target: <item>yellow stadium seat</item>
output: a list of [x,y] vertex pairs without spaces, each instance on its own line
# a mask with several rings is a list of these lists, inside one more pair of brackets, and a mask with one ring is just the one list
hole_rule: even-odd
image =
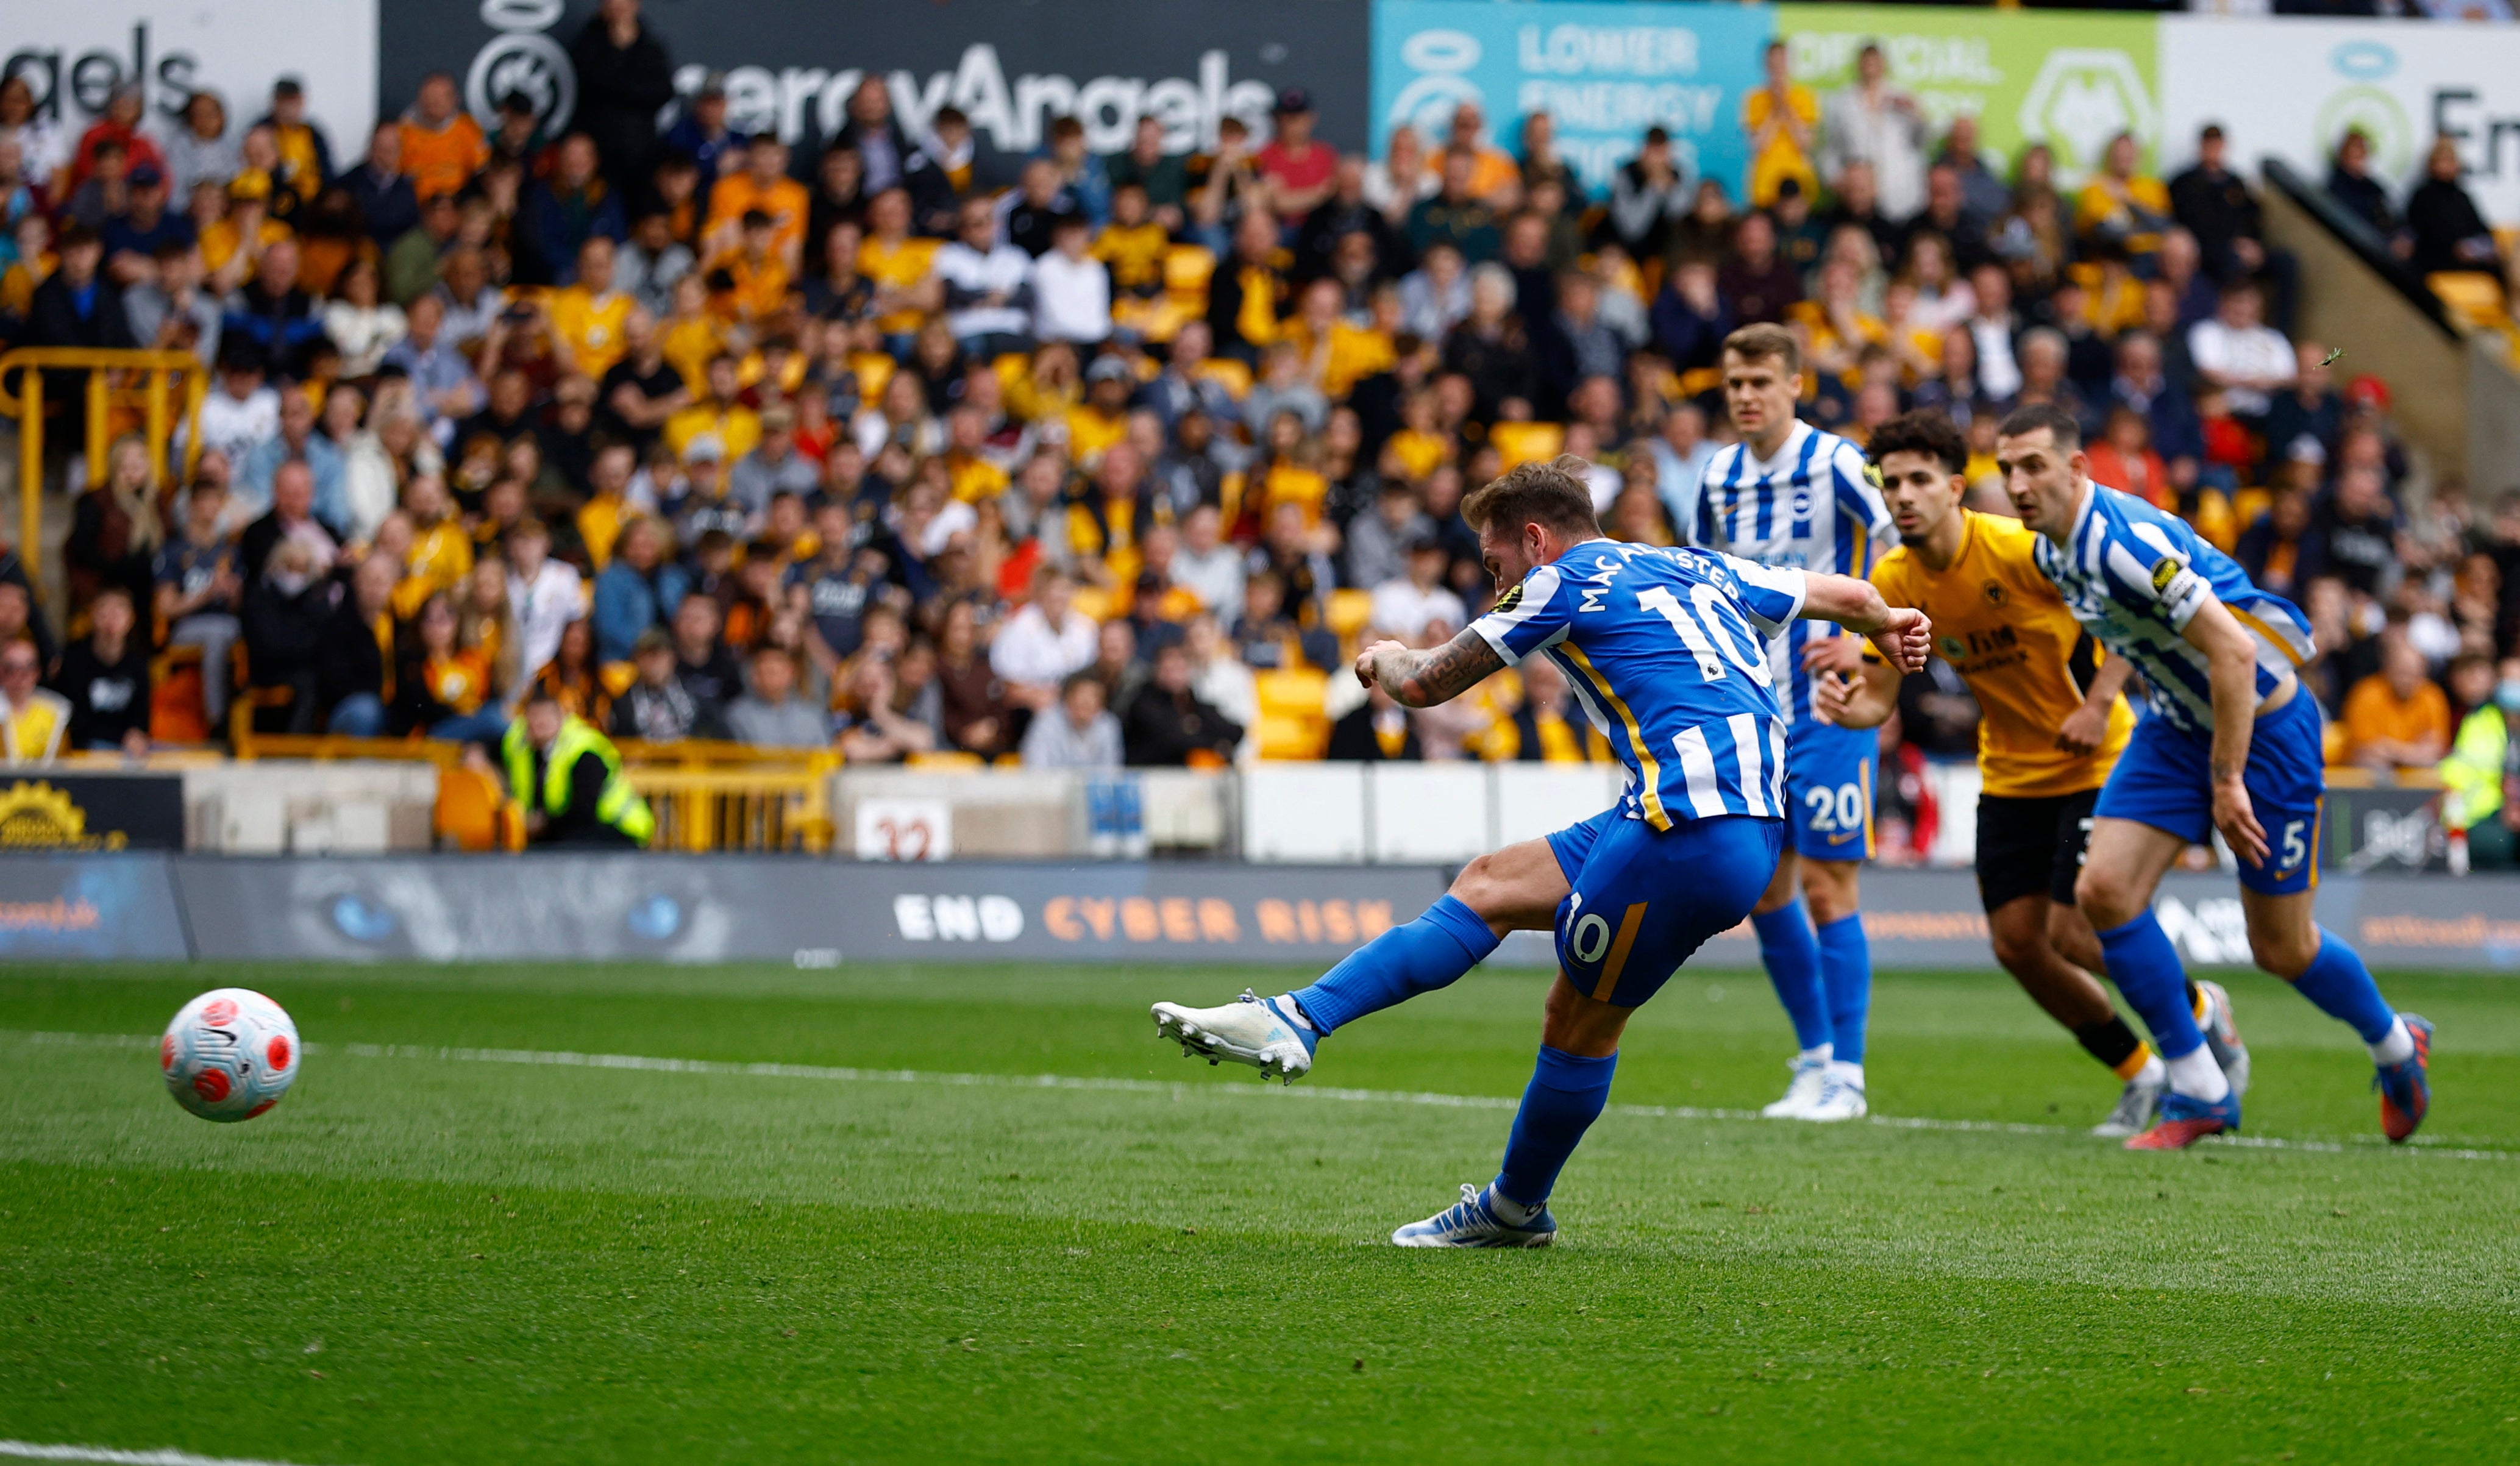
[[1253,674],[1258,704],[1264,717],[1273,715],[1320,720],[1325,716],[1325,703],[1328,679],[1326,673],[1308,667],[1265,670]]
[[1500,454],[1502,470],[1508,471],[1523,464],[1553,458],[1562,450],[1564,439],[1563,424],[1545,422],[1500,422],[1492,428],[1490,441]]
[[473,769],[460,767],[440,770],[432,823],[435,834],[466,852],[482,852],[502,848],[501,809],[506,795],[490,777]]
[[1127,611],[1129,599],[1125,592],[1112,591],[1090,585],[1081,585],[1073,592],[1072,602],[1074,609],[1098,623],[1109,620]]
[[1264,713],[1260,718],[1257,733],[1259,758],[1271,761],[1310,761],[1322,758],[1327,742],[1327,726],[1321,719],[1305,720],[1273,716]]
[[2507,324],[2510,320],[2500,283],[2491,274],[2473,271],[2434,272],[2426,277],[2426,284],[2449,311],[2471,327],[2494,328]]
[[1253,382],[1251,371],[1245,364],[1228,359],[1212,358],[1200,363],[1195,370],[1198,377],[1218,382],[1234,400],[1238,402],[1247,396]]
[[909,754],[905,762],[908,768],[930,771],[959,772],[978,771],[984,767],[984,762],[980,755],[961,750],[941,750],[929,752]]
[[890,356],[878,352],[853,352],[849,359],[851,369],[857,379],[861,402],[872,403],[879,400],[884,388],[897,369],[897,362]]
[[1198,302],[1202,309],[1217,262],[1215,254],[1204,246],[1193,244],[1174,244],[1167,249],[1163,264],[1165,289],[1169,293]]
[[1327,610],[1327,624],[1343,644],[1359,635],[1368,625],[1372,616],[1372,595],[1370,591],[1359,589],[1337,589],[1329,593]]

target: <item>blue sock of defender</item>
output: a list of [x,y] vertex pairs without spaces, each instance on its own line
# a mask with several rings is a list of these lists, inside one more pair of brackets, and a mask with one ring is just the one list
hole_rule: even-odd
[[1544,1044],[1512,1127],[1495,1189],[1508,1199],[1533,1209],[1547,1201],[1565,1163],[1604,1106],[1618,1056],[1583,1057]]
[[2389,1035],[2397,1015],[2380,994],[2364,962],[2350,945],[2323,926],[2319,928],[2320,947],[2311,965],[2292,981],[2296,990],[2323,1012],[2352,1026],[2365,1044],[2376,1044]]
[[1827,1001],[1834,1061],[1858,1065],[1864,1062],[1871,975],[1868,942],[1860,914],[1850,914],[1817,929],[1820,971]]
[[1770,912],[1752,914],[1751,921],[1759,941],[1763,962],[1778,998],[1793,1026],[1799,1047],[1808,1050],[1833,1042],[1828,1003],[1822,976],[1822,952],[1800,898]]
[[1501,939],[1463,903],[1447,893],[1416,920],[1388,930],[1349,955],[1313,984],[1290,995],[1319,1033],[1326,1034],[1353,1020],[1452,984],[1496,949]]
[[2149,1029],[2156,1047],[2165,1061],[2182,1058],[2202,1045],[2205,1041],[2187,1001],[2183,967],[2173,944],[2149,909],[2126,924],[2097,933],[2110,977]]

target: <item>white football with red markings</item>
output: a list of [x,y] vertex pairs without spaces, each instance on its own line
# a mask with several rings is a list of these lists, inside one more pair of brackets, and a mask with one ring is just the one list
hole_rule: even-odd
[[285,1095],[298,1073],[301,1044],[292,1019],[278,1003],[251,989],[224,988],[203,993],[186,1004],[167,1026],[159,1046],[161,1073],[170,1093],[180,1106],[199,1117],[219,1122],[243,1121],[264,1113]]

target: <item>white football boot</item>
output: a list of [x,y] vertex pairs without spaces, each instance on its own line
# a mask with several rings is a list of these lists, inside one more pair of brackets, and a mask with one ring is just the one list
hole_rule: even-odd
[[1160,1038],[1181,1043],[1185,1056],[1202,1054],[1213,1064],[1228,1059],[1259,1069],[1264,1079],[1277,1078],[1289,1085],[1309,1071],[1319,1034],[1295,1015],[1291,1000],[1283,996],[1263,1000],[1248,990],[1235,1002],[1215,1007],[1195,1008],[1169,1002],[1157,1002],[1150,1008]]
[[1390,1239],[1393,1245],[1410,1248],[1533,1248],[1550,1246],[1553,1241],[1556,1226],[1545,1204],[1519,1226],[1505,1222],[1493,1209],[1486,1189],[1464,1182],[1461,1188],[1462,1201],[1430,1218],[1396,1229]]
[[2249,1086],[2251,1074],[2251,1054],[2237,1032],[2229,994],[2220,983],[2205,979],[2196,979],[2196,984],[2206,1000],[2208,1011],[2200,1026],[2216,1063],[2222,1070],[2235,1094],[2244,1094]]
[[1828,1060],[1798,1057],[1788,1062],[1792,1077],[1787,1090],[1781,1098],[1765,1106],[1760,1113],[1766,1118],[1792,1119],[1807,1118],[1807,1113],[1820,1098],[1825,1084]]
[[2157,1117],[2162,1097],[2168,1087],[2167,1068],[2159,1068],[2157,1079],[2148,1079],[2142,1072],[2126,1084],[2116,1104],[2106,1117],[2090,1132],[2095,1137],[2123,1140],[2145,1133],[2151,1129]]
[[1833,1061],[1827,1066],[1820,1093],[1810,1106],[1792,1118],[1821,1123],[1836,1123],[1866,1118],[1868,1108],[1861,1066]]

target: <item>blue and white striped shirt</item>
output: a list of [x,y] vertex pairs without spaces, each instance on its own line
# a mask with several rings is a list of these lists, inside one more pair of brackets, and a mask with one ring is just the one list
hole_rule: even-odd
[[1581,543],[1552,563],[1537,566],[1472,626],[1509,666],[1544,652],[1564,671],[1592,724],[1606,737],[1627,769],[1622,813],[1665,830],[1681,820],[1730,815],[1783,816],[1784,726],[1762,643],[1794,622],[1804,603],[1805,575],[1700,550],[1670,550],[1600,539]]
[[[1879,553],[1897,543],[1890,518],[1864,453],[1854,442],[1798,422],[1774,459],[1758,461],[1745,441],[1720,450],[1704,471],[1692,537],[1695,544],[1775,567],[1808,569],[1862,578]],[[1769,639],[1768,658],[1772,676],[1787,690],[1782,704],[1788,723],[1811,720],[1811,678],[1802,665],[1802,649],[1811,639],[1845,634],[1833,624],[1796,621]]]
[[2127,657],[2146,681],[2148,711],[2193,738],[2210,741],[2213,723],[2208,656],[2183,639],[2183,630],[2206,603],[2220,600],[2258,642],[2256,690],[2261,699],[2280,687],[2286,674],[2314,655],[2308,619],[2290,601],[2258,589],[2234,560],[2201,540],[2186,522],[2128,494],[2092,484],[2078,511],[2066,546],[2041,534],[2034,544],[2034,562],[2058,588],[2070,611],[2111,653]]

